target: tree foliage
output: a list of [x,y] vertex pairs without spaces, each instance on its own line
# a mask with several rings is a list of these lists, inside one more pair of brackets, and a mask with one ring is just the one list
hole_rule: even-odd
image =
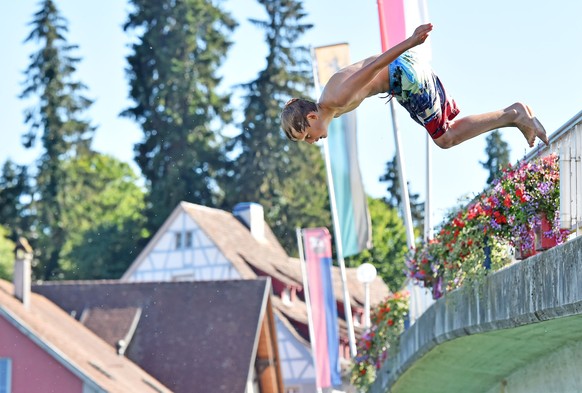
[[230,164],[224,182],[226,205],[230,207],[239,202],[248,201],[260,203],[265,208],[266,218],[284,247],[291,253],[296,249],[294,227],[331,226],[324,162],[320,151],[316,147],[288,141],[281,130],[279,116],[281,110],[288,99],[295,96],[304,96],[312,83],[308,49],[297,44],[298,39],[313,25],[304,22],[306,15],[299,0],[258,0],[267,10],[267,20],[250,19],[253,24],[264,31],[267,50],[266,64],[255,79],[241,86],[244,92],[244,118],[240,126],[241,133],[232,139],[227,148],[229,154],[236,157]]
[[11,281],[13,273],[14,265],[14,249],[15,245],[13,241],[12,242],[8,236],[10,231],[5,226],[0,226],[0,279]]
[[356,267],[367,262],[373,264],[376,268],[380,276],[393,292],[399,290],[403,284],[405,279],[405,257],[407,250],[406,232],[403,223],[396,210],[383,200],[368,197],[368,203],[372,224],[373,248],[369,250],[364,250],[358,255],[346,258],[347,264],[352,267]]
[[20,236],[30,237],[28,232],[30,228],[31,214],[30,204],[31,194],[30,181],[27,167],[22,165],[18,165],[8,159],[4,164],[0,176],[0,224],[4,226],[8,231],[7,235],[10,239],[15,240]]
[[221,164],[220,142],[217,132],[222,122],[230,120],[229,96],[216,91],[221,79],[217,72],[231,44],[228,37],[236,25],[233,19],[213,2],[197,0],[162,0],[158,1],[140,0],[131,0],[132,10],[124,27],[126,31],[135,31],[138,36],[132,47],[132,53],[127,57],[130,94],[135,104],[124,111],[124,115],[136,119],[144,132],[144,141],[135,146],[136,160],[146,180],[148,188],[148,227],[155,231],[180,201],[185,200],[206,205],[215,205],[217,201],[217,187],[214,179]]
[[67,174],[63,166],[63,161],[89,151],[94,129],[82,116],[83,112],[89,108],[93,102],[82,95],[85,86],[73,78],[79,59],[70,54],[77,47],[69,44],[66,39],[67,22],[60,14],[52,0],[45,0],[40,3],[40,9],[33,17],[31,32],[25,42],[36,42],[39,46],[38,51],[30,56],[31,62],[25,73],[26,79],[21,98],[39,100],[25,112],[25,122],[29,127],[29,131],[24,135],[23,142],[25,147],[33,147],[39,135],[43,151],[37,165],[37,171],[34,175],[34,208],[35,221],[32,225],[38,236],[36,244],[37,255],[41,262],[37,267],[37,274],[44,279],[51,278],[58,269],[60,251],[66,240],[67,230],[62,221],[64,212],[59,200]]
[[486,183],[490,186],[496,178],[501,174],[503,169],[509,164],[510,150],[508,143],[503,140],[500,130],[495,130],[486,137],[486,145],[485,152],[487,155],[487,160],[483,162],[480,162],[483,168],[487,170],[489,174]]
[[70,160],[66,163],[67,179],[60,199],[64,210],[63,225],[67,228],[76,228],[68,234],[61,253],[61,273],[64,278],[73,279],[96,279],[119,278],[135,258],[146,238],[145,221],[141,211],[145,208],[144,193],[137,185],[137,176],[129,166],[110,156],[95,153]]

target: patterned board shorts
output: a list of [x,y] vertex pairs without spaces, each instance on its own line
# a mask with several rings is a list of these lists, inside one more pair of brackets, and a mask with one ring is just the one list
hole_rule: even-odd
[[429,65],[419,60],[411,51],[404,53],[389,65],[390,87],[389,94],[396,98],[399,103],[409,112],[411,118],[426,129],[432,139],[436,139],[443,135],[447,130],[451,121],[457,116],[460,111],[452,98],[447,96],[445,89],[439,79],[433,72]]

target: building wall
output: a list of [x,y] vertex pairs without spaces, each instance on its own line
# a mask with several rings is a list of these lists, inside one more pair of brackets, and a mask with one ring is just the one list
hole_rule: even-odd
[[286,325],[282,323],[278,317],[276,317],[276,325],[279,355],[281,363],[281,370],[283,377],[285,388],[285,392],[292,388],[297,388],[294,392],[301,393],[316,393],[315,378],[315,372],[311,355],[310,349],[301,343],[289,330]]
[[12,393],[32,392],[39,393],[83,393],[83,382],[54,358],[25,335],[4,318],[0,316],[0,358],[12,358]]
[[182,212],[162,235],[154,245],[150,253],[144,257],[139,266],[128,279],[128,281],[157,281],[194,280],[198,281],[240,279],[241,277],[234,267],[200,228],[186,213]]
[[540,358],[516,371],[507,378],[488,391],[488,393],[537,393],[560,392],[580,392],[582,388],[582,349],[582,342],[578,342],[558,349],[554,352]]

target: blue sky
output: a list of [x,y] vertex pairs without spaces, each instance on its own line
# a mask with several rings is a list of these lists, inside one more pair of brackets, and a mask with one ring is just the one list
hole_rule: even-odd
[[[520,100],[530,105],[550,134],[582,109],[582,30],[578,27],[582,8],[582,2],[571,0],[540,1],[524,0],[475,2],[463,0],[428,0],[429,19],[435,27],[431,37],[433,67],[461,109],[461,116],[496,110]],[[96,100],[88,116],[98,128],[94,143],[96,149],[133,164],[133,145],[141,139],[141,132],[132,121],[118,116],[119,112],[128,106],[128,88],[124,72],[129,39],[121,29],[128,7],[125,1],[115,0],[91,1],[57,0],[56,4],[69,23],[68,42],[79,45],[78,55],[82,58],[76,77],[88,86],[87,96]],[[25,131],[23,111],[27,104],[18,98],[24,79],[23,73],[35,46],[22,44],[30,29],[28,25],[39,3],[31,1],[1,1],[0,49],[3,56],[0,80],[0,164],[9,158],[19,163],[29,164],[39,155],[39,150],[27,151],[21,147],[20,138]],[[381,51],[376,0],[306,0],[304,4],[314,28],[303,38],[306,45],[317,46],[346,42],[350,45],[351,59],[356,61]],[[484,161],[485,135],[448,150],[433,149],[433,216],[437,222],[461,197],[474,195],[483,189],[487,174],[478,161]],[[358,110],[358,121],[360,164],[367,193],[375,197],[385,196],[385,184],[378,181],[395,150],[388,105],[380,98],[370,98]],[[264,18],[264,10],[253,0],[229,0],[222,3],[241,24],[232,38],[235,43],[221,72],[224,78],[221,90],[230,91],[234,85],[253,79],[264,65],[266,51],[262,33],[247,21],[248,17]],[[425,132],[399,107],[397,116],[409,180],[413,191],[424,197]],[[530,150],[518,129],[506,128],[503,134],[512,151],[512,162],[522,157]]]

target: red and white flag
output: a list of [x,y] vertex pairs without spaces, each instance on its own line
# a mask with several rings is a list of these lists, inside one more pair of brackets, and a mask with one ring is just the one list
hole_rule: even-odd
[[[403,41],[413,33],[415,28],[422,24],[428,23],[428,12],[426,4],[426,0],[377,0],[378,5],[382,50],[383,52]],[[430,59],[430,45],[425,44],[415,48],[415,52]]]

